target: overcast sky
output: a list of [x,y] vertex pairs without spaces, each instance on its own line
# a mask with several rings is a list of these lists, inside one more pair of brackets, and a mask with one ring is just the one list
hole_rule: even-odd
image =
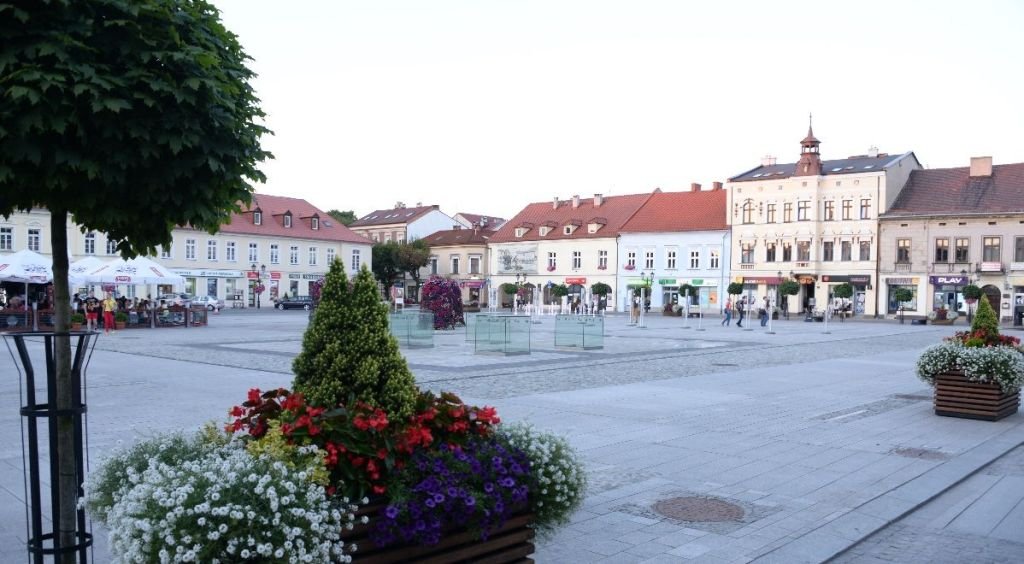
[[775,155],[781,162],[795,162],[811,111],[824,159],[863,154],[873,145],[888,153],[913,151],[927,168],[966,166],[970,156],[992,155],[996,164],[1024,161],[1024,35],[1024,1],[787,2],[583,1],[412,1],[214,0],[228,28],[237,34],[260,76],[254,83],[274,135],[264,142],[277,158],[263,166],[269,181],[258,192],[306,198],[321,209],[353,209],[359,216],[397,202],[437,204],[450,215],[463,211],[510,217],[530,202],[562,197],[686,189],[692,181],[709,184],[757,166],[764,155]]

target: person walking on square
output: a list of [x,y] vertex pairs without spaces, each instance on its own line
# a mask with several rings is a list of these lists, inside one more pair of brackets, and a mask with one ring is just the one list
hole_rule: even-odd
[[737,327],[742,329],[742,323],[745,317],[746,297],[742,297],[739,301],[737,305],[738,310],[738,314]]
[[724,312],[724,318],[721,323],[721,325],[726,326],[730,326],[732,317],[732,310],[733,306],[731,298],[727,298],[725,305]]
[[98,299],[95,298],[94,294],[90,293],[88,297],[85,301],[85,308],[88,331],[98,331],[98,317],[101,307]]
[[109,292],[102,304],[104,324],[104,333],[107,334],[113,332],[114,326],[114,313],[118,308],[117,302]]
[[764,299],[764,303],[760,311],[760,324],[763,328],[767,325],[770,313],[769,311],[770,305],[769,297],[765,295]]

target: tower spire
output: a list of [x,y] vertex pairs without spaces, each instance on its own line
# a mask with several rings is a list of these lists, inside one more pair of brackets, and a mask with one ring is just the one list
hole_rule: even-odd
[[820,159],[819,151],[820,141],[813,135],[813,114],[809,113],[809,122],[807,135],[801,142],[801,156],[797,165],[796,176],[816,176],[821,174],[822,166]]

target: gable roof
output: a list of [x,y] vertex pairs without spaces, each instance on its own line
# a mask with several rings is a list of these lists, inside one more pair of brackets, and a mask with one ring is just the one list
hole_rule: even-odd
[[455,216],[460,216],[470,223],[471,227],[474,224],[480,225],[481,229],[485,229],[495,231],[501,227],[506,220],[502,218],[464,212],[458,212]]
[[[880,171],[913,153],[909,152],[903,154],[893,155],[881,153],[874,157],[866,155],[857,156],[841,159],[822,161],[821,174],[827,176]],[[790,163],[760,166],[728,179],[731,182],[759,181],[788,178],[795,175],[797,163]]]
[[440,209],[438,205],[432,205],[430,206],[407,207],[388,209],[376,210],[365,215],[349,226],[352,227],[369,227],[381,225],[406,224],[410,223],[423,216],[431,211]]
[[439,246],[472,245],[486,245],[494,232],[484,229],[477,230],[462,228],[438,231],[421,239],[432,247]]
[[1024,163],[993,165],[991,177],[970,177],[970,167],[963,167],[940,169],[916,170],[912,172],[907,183],[889,210],[879,217],[899,217],[921,215],[948,215],[952,216],[974,214],[1024,213]]
[[[560,201],[556,210],[551,201],[531,203],[501,227],[490,239],[490,243],[549,240],[586,239],[616,237],[620,229],[641,206],[651,197],[652,193],[602,197],[602,203],[598,206],[594,206],[594,198],[580,199],[579,206],[574,208],[571,201]],[[560,226],[542,237],[536,226],[543,225],[549,221]],[[561,227],[573,224],[578,221],[581,225],[567,236]],[[592,222],[604,225],[595,233],[590,233],[586,225]],[[521,238],[514,235],[517,227],[531,227]]]
[[[242,213],[232,214],[230,221],[220,227],[220,232],[227,233],[283,237],[366,244],[372,245],[372,241],[354,233],[347,227],[333,219],[325,212],[317,208],[304,199],[260,194],[254,194],[250,205],[244,208]],[[287,211],[292,213],[292,228],[284,228],[282,217]],[[263,214],[260,226],[253,223],[253,212],[258,209]],[[319,217],[319,229],[312,229],[310,217]]]
[[661,192],[654,194],[625,224],[619,231],[623,233],[696,231],[709,230],[727,230],[727,214],[726,191],[721,189],[707,191]]

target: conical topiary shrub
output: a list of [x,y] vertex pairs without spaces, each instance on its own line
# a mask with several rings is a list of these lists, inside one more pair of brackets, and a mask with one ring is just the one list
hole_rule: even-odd
[[986,296],[982,295],[979,299],[977,309],[971,326],[972,332],[977,332],[981,331],[985,334],[994,336],[999,334],[999,325],[997,317]]
[[398,344],[389,332],[387,306],[380,302],[377,285],[371,272],[364,266],[350,286],[341,261],[335,261],[326,276],[317,313],[304,335],[302,351],[292,364],[295,375],[293,388],[304,395],[311,404],[327,407],[361,401],[384,410],[390,418],[404,418],[412,414],[417,393],[414,379],[399,351]]

